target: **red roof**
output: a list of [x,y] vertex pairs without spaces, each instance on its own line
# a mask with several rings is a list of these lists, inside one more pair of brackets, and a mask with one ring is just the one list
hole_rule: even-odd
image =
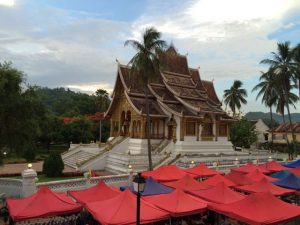
[[229,187],[237,186],[236,185],[236,184],[230,180],[223,176],[218,174],[219,175],[216,175],[212,177],[207,179],[208,180],[203,181],[204,184],[212,186],[215,186],[222,182]]
[[27,220],[29,219],[45,217],[61,215],[80,212],[82,210],[82,206],[80,204],[76,203],[69,198],[66,194],[62,193],[56,193],[52,191],[47,187],[41,187],[38,192],[28,197],[20,199],[8,199],[7,203],[10,215],[14,221]]
[[176,181],[166,182],[163,183],[164,185],[175,188],[179,188],[185,191],[189,191],[202,190],[210,188],[212,186],[207,185],[202,182],[199,182],[197,181],[189,175],[187,174],[181,179]]
[[290,194],[295,193],[295,191],[290,189],[283,188],[270,183],[265,177],[258,182],[250,185],[246,185],[238,187],[236,189],[249,193],[254,193],[267,192],[271,192],[273,195],[278,196],[286,195]]
[[232,168],[231,171],[233,171],[243,173],[248,173],[252,172],[256,169],[258,168],[261,171],[259,172],[265,173],[269,173],[269,172],[266,168],[262,167],[259,167],[255,165],[252,163],[248,163],[245,165],[240,167]]
[[257,166],[261,168],[262,167],[266,169],[270,172],[279,172],[283,170],[287,170],[288,168],[283,166],[277,162],[275,161],[271,161],[269,162],[265,162],[267,163]]
[[239,193],[232,190],[223,182],[222,182],[217,185],[216,186],[206,190],[194,191],[188,192],[191,194],[195,196],[203,199],[207,201],[216,203],[223,204],[235,202],[241,200],[245,198],[245,196]]
[[264,178],[268,180],[270,182],[278,180],[275,178],[264,175],[257,167],[255,170],[245,175],[245,176],[249,178],[255,182],[257,182]]
[[243,175],[245,174],[237,172],[232,171],[231,173],[225,175],[225,177],[235,183],[237,186],[242,185],[246,185],[254,183],[255,182],[251,179]]
[[115,197],[116,196],[121,193],[121,192],[116,189],[113,188],[108,186],[102,181],[101,180],[98,184],[90,188],[82,190],[70,191],[67,193],[77,200],[77,202],[79,202],[83,204],[86,204],[90,202],[100,201]]
[[156,195],[144,197],[143,198],[145,201],[153,205],[170,213],[172,217],[177,217],[189,215],[201,212],[205,210],[207,206],[207,202],[199,199],[190,195],[185,193],[183,190],[178,189],[169,194],[160,195]]
[[[87,203],[86,208],[87,206],[88,211],[92,214],[95,219],[103,225],[136,225],[136,213],[137,197],[132,193],[128,190],[125,191],[113,198],[102,201],[94,202]],[[169,219],[169,213],[165,211],[159,209],[153,206],[141,199],[141,205],[140,218],[141,224],[150,223],[162,220]]]
[[229,217],[243,222],[248,224],[255,225],[263,225],[272,224],[274,225],[300,216],[300,207],[295,205],[290,204],[282,201],[268,192],[262,193],[255,193],[250,195],[244,199],[240,201],[234,203],[221,205],[215,204],[209,204],[209,208],[217,212],[225,215]]
[[217,174],[219,174],[221,173],[213,169],[208,168],[204,163],[200,163],[200,164],[194,167],[184,170],[184,171],[188,173],[196,176],[197,178],[202,177],[208,177],[213,176]]
[[160,167],[159,168],[152,171],[147,171],[142,173],[142,177],[143,176],[146,178],[151,176],[154,180],[161,182],[173,181],[181,179],[187,174],[175,165],[164,165]]

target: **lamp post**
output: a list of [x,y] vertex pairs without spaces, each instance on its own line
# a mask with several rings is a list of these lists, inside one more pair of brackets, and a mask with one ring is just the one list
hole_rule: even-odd
[[136,224],[139,225],[140,225],[140,202],[141,194],[144,190],[145,184],[145,180],[141,175],[141,173],[139,173],[134,177],[133,182],[133,186],[134,190],[137,194],[137,203],[136,220]]

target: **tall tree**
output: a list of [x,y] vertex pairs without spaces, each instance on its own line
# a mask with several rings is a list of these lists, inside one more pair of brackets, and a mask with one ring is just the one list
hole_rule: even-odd
[[241,104],[247,104],[247,100],[245,99],[247,96],[247,92],[245,89],[241,88],[243,84],[240,80],[235,80],[233,84],[230,89],[228,89],[224,90],[224,96],[223,94],[224,100],[224,102],[227,108],[228,104],[233,113],[233,116],[237,115],[236,114],[236,110],[241,108]]
[[300,42],[293,50],[293,57],[295,64],[296,62],[295,77],[298,82],[299,98],[300,96]]
[[142,76],[145,97],[146,111],[147,130],[146,135],[147,133],[148,154],[149,166],[149,170],[152,170],[151,144],[150,139],[151,139],[150,124],[149,106],[148,95],[148,82],[150,78],[158,73],[160,66],[159,58],[157,53],[162,51],[166,46],[165,41],[161,40],[161,34],[155,28],[151,27],[146,29],[142,36],[142,41],[140,42],[136,40],[128,40],[125,42],[125,46],[131,45],[136,51],[136,53],[129,63],[131,66],[131,72],[136,72]]
[[266,64],[270,66],[270,69],[274,71],[276,78],[278,82],[281,86],[282,87],[285,100],[285,106],[287,109],[289,119],[289,123],[293,141],[294,151],[296,151],[296,141],[292,124],[289,105],[290,99],[289,100],[291,90],[293,87],[292,82],[296,82],[295,73],[296,65],[294,61],[293,60],[293,53],[291,49],[290,44],[289,42],[285,42],[283,43],[277,43],[277,52],[273,52],[271,53],[272,55],[271,59],[265,59],[261,61],[262,64]]
[[270,109],[271,127],[271,149],[273,149],[274,134],[273,133],[273,118],[272,107],[276,104],[277,96],[278,98],[277,91],[277,85],[276,81],[275,76],[272,70],[270,70],[266,72],[261,72],[260,81],[260,83],[255,86],[252,91],[259,91],[256,98],[257,100],[259,97],[263,98],[261,100],[263,104],[265,104]]
[[96,102],[97,110],[100,112],[106,111],[110,103],[109,95],[107,91],[103,89],[98,89],[95,94],[96,98]]

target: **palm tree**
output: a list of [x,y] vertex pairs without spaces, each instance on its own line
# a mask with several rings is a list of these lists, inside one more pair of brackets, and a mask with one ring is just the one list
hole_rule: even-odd
[[283,94],[285,99],[285,105],[287,109],[289,119],[290,127],[292,134],[293,141],[294,145],[294,151],[296,151],[294,130],[292,126],[289,104],[290,101],[289,98],[292,87],[293,89],[292,81],[296,82],[295,73],[296,64],[293,60],[293,53],[290,47],[290,43],[288,42],[284,42],[286,43],[277,43],[277,53],[273,52],[271,53],[273,58],[269,59],[265,59],[261,61],[262,64],[266,64],[270,65],[270,69],[274,71],[276,78],[278,82],[281,86],[283,90]]
[[296,64],[295,74],[295,78],[296,78],[298,82],[299,96],[300,98],[300,42],[293,50],[293,59]]
[[228,104],[233,113],[234,118],[236,114],[236,109],[238,109],[238,111],[241,107],[241,103],[243,104],[247,104],[247,102],[245,98],[247,97],[247,92],[246,90],[241,88],[243,84],[241,81],[237,80],[235,80],[231,88],[226,90],[224,90],[224,96],[223,94],[224,100],[224,102],[227,109],[227,106]]
[[270,70],[265,73],[261,72],[260,81],[260,83],[255,86],[251,92],[255,91],[259,90],[259,91],[256,98],[257,99],[260,97],[262,97],[261,101],[268,107],[270,108],[271,128],[271,149],[273,149],[274,134],[272,133],[274,132],[273,127],[273,122],[272,107],[275,105],[278,98],[277,91],[277,85],[276,81],[275,76],[272,70]]
[[150,141],[151,136],[150,131],[150,117],[149,112],[148,89],[148,83],[149,79],[157,74],[159,70],[160,66],[160,62],[157,53],[162,51],[166,46],[166,42],[160,39],[162,34],[152,27],[151,26],[150,28],[146,28],[145,32],[143,33],[142,42],[135,40],[127,40],[124,45],[131,45],[136,51],[136,53],[129,63],[131,66],[131,73],[135,72],[142,76],[144,93],[145,94],[146,114],[147,128],[146,126],[147,132],[148,155],[149,165],[149,170],[152,170],[151,144]]

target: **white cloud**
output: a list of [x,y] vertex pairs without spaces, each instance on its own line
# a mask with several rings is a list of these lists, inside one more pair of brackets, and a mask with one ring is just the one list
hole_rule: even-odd
[[0,7],[1,5],[4,6],[13,7],[15,5],[15,1],[13,0],[0,0]]
[[85,92],[89,94],[93,94],[94,93],[99,89],[103,89],[107,91],[107,92],[111,94],[113,90],[113,86],[109,83],[84,83],[86,84],[69,85],[65,86],[68,88],[81,91],[81,92]]

